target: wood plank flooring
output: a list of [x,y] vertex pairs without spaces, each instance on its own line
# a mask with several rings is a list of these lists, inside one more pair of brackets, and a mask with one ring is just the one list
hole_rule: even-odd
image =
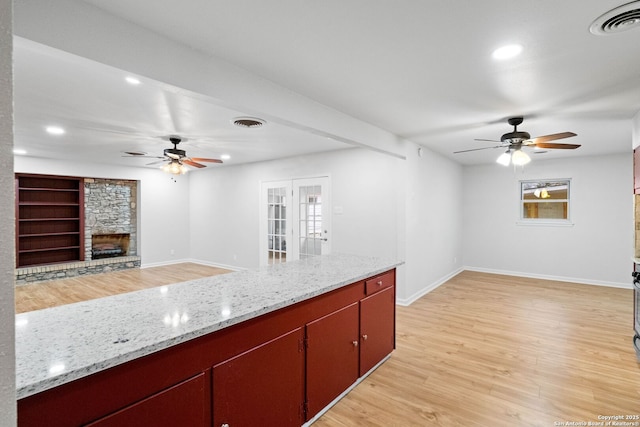
[[172,265],[139,269],[130,269],[93,275],[87,275],[71,278],[18,286],[15,290],[16,313],[20,313],[118,294],[190,280],[213,275],[228,273],[230,270],[193,263],[181,263]]
[[631,290],[538,280],[470,272],[463,272],[408,307],[397,307],[397,348],[392,357],[316,422],[313,427],[346,426],[497,426],[535,426],[546,427],[603,421],[598,416],[622,415],[640,416],[640,368],[632,348],[633,322],[633,295]]

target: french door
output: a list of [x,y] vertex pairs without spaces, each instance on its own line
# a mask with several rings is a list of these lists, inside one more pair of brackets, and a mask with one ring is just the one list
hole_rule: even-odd
[[330,253],[330,200],[329,177],[318,177],[316,178],[294,179],[285,181],[263,182],[261,187],[260,242],[260,265],[268,265]]

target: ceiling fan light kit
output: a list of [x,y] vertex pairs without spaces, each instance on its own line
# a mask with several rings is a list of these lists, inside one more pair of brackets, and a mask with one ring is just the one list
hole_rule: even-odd
[[564,144],[547,142],[570,137],[577,136],[574,132],[565,132],[553,134],[532,138],[528,132],[518,131],[517,126],[523,123],[523,117],[513,117],[508,119],[508,124],[514,127],[513,131],[502,135],[500,141],[489,140],[485,139],[476,139],[476,141],[487,142],[497,142],[501,144],[491,147],[487,147],[464,150],[454,152],[454,154],[488,149],[501,148],[507,150],[497,158],[496,162],[507,167],[511,163],[515,166],[522,166],[527,164],[531,161],[531,157],[523,150],[524,147],[550,149],[576,149],[581,146],[577,144]]
[[511,160],[515,167],[516,166],[523,166],[527,164],[531,161],[531,158],[524,152],[520,149],[513,152]]
[[176,175],[181,175],[186,173],[187,171],[186,167],[181,163],[177,160],[173,159],[170,163],[168,163],[161,167],[163,171],[169,173]]
[[501,154],[496,160],[497,163],[502,165],[504,166],[508,166],[511,162],[511,155],[509,150],[507,150],[507,151]]

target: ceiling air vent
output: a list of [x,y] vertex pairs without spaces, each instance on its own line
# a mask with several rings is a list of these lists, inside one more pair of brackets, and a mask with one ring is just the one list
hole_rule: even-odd
[[264,125],[265,121],[257,118],[245,117],[240,117],[242,118],[237,118],[233,120],[233,123],[237,126],[245,128],[258,128]]
[[617,33],[628,30],[633,28],[640,27],[640,1],[636,0],[613,9],[598,17],[590,26],[590,33],[597,35],[605,35]]

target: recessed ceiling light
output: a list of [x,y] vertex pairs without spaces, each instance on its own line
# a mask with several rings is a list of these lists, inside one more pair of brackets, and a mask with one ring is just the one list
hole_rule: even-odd
[[512,44],[510,45],[506,45],[499,48],[493,51],[492,57],[497,60],[503,60],[512,58],[518,55],[522,52],[523,48],[520,44]]
[[23,155],[27,154],[27,151],[23,149],[15,149],[14,147],[13,152],[14,154],[19,155]]
[[130,76],[126,76],[128,77],[125,77],[126,82],[127,82],[132,85],[137,85],[141,84],[141,81],[137,78]]
[[47,125],[46,130],[49,134],[56,135],[61,135],[65,133],[65,131],[63,128],[56,126],[48,126]]
[[224,154],[220,156],[221,160],[228,160],[232,157],[228,154]]

